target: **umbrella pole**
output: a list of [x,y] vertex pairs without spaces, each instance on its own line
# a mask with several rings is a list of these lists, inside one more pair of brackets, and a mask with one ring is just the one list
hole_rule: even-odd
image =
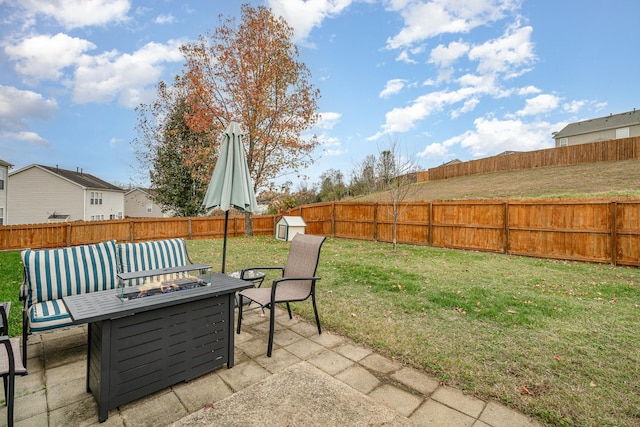
[[225,273],[226,257],[227,238],[228,232],[228,218],[229,212],[228,209],[225,213],[224,231],[223,244],[222,265],[221,273]]

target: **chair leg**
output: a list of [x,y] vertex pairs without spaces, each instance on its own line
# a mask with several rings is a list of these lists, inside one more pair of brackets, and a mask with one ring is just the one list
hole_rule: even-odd
[[[240,334],[241,330],[242,314],[242,304],[238,304],[238,313],[237,330],[237,334]],[[240,301],[242,301],[242,297],[240,297]]]
[[292,313],[291,311],[289,302],[286,302],[287,310],[288,310],[289,318],[292,319]]
[[312,293],[312,303],[314,311],[316,321],[318,329],[319,334],[323,334],[322,333],[319,316],[318,314],[316,302],[315,293]]
[[6,387],[4,393],[8,395],[6,399],[7,411],[7,423],[8,427],[13,427],[14,407],[14,394],[15,378],[13,373],[8,374],[8,391]]
[[267,355],[269,357],[271,357],[272,353],[273,341],[274,332],[275,318],[275,308],[274,304],[269,306],[270,310],[270,317],[269,338],[268,344]]

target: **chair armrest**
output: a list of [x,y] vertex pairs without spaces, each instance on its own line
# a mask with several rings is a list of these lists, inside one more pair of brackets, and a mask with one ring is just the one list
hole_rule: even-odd
[[318,277],[313,276],[315,277],[288,277],[278,278],[273,280],[273,284],[276,285],[281,282],[287,281],[298,280],[309,280],[314,281],[321,280],[320,276]]
[[263,267],[253,267],[245,268],[241,270],[240,278],[242,279],[244,278],[244,274],[246,271],[255,270],[280,270],[282,275],[284,272],[284,267],[280,266],[265,266],[267,267],[261,266]]

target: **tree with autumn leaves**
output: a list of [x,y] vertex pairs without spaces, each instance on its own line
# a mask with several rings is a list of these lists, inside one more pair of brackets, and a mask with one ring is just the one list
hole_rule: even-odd
[[[167,114],[154,114],[163,111],[182,111],[182,116],[193,140],[180,146],[180,156],[184,165],[190,170],[191,178],[200,181],[206,190],[216,159],[222,133],[232,119],[239,122],[245,133],[244,142],[248,165],[255,191],[271,189],[275,178],[308,166],[312,163],[311,152],[319,144],[315,135],[304,135],[304,131],[312,128],[318,119],[317,104],[320,94],[310,82],[310,72],[304,63],[298,60],[299,52],[292,40],[293,30],[283,18],[274,16],[270,10],[263,6],[253,7],[245,3],[241,8],[241,22],[237,23],[235,18],[220,17],[220,24],[214,32],[201,37],[195,42],[181,47],[185,62],[182,74],[176,77],[170,90],[164,84],[159,85],[159,96],[155,104],[143,105],[139,108],[138,122],[156,130],[149,133],[160,137],[152,141],[147,138],[139,138],[143,143],[138,145],[138,158],[154,158],[154,150],[148,150],[155,144],[162,145],[168,143],[162,137],[175,118]],[[248,213],[246,234],[252,234],[252,221]],[[154,190],[162,194],[165,189],[157,185]],[[162,163],[155,163],[153,167],[162,167]]]

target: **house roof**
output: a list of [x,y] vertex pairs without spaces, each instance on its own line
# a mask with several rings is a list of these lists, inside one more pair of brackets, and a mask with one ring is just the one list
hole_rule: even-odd
[[611,114],[608,116],[572,123],[568,125],[554,135],[555,139],[572,136],[595,132],[597,131],[621,128],[634,125],[640,125],[640,110],[635,109],[632,111],[616,114]]
[[138,187],[133,187],[124,194],[126,195],[130,195],[128,194],[132,193],[136,191],[139,191],[146,194],[148,196],[153,196],[154,194],[154,190],[148,188]]
[[13,165],[1,159],[0,160],[0,166],[12,167]]
[[14,175],[34,167],[39,168],[54,174],[64,179],[82,187],[92,189],[116,191],[124,192],[125,191],[121,188],[105,181],[93,175],[86,173],[81,169],[77,169],[76,171],[68,170],[55,167],[34,164],[11,173]]

